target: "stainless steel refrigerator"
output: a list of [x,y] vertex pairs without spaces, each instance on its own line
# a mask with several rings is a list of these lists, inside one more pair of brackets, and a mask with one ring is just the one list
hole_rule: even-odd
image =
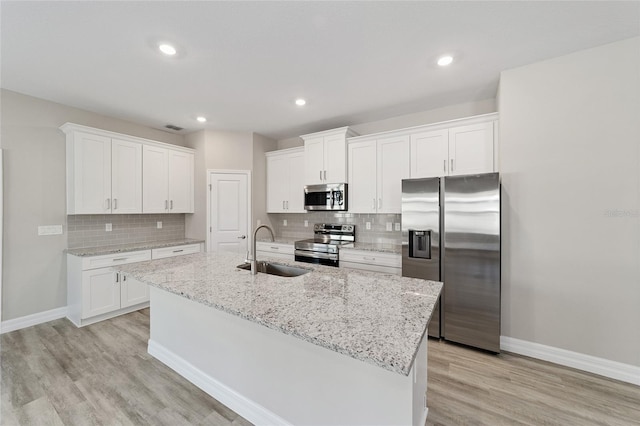
[[402,180],[402,272],[404,276],[442,281],[444,285],[440,301],[440,308],[433,313],[428,335],[499,353],[500,327],[500,184],[497,172],[488,174]]

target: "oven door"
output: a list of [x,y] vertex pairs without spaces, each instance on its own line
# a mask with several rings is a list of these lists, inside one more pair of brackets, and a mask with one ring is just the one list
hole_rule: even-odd
[[338,254],[336,253],[331,253],[311,251],[301,250],[296,249],[294,253],[295,261],[330,266],[339,267]]

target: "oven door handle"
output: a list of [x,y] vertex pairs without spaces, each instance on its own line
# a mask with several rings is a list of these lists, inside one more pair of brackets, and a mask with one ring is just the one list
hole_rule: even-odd
[[312,258],[317,259],[322,259],[337,260],[338,258],[338,254],[333,254],[318,252],[312,252],[301,250],[295,250],[294,255],[297,256]]

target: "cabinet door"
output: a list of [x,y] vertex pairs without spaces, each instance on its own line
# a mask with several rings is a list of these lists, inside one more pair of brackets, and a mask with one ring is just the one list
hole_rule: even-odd
[[168,150],[168,187],[169,213],[193,213],[194,209],[193,207],[194,199],[193,179],[194,155],[187,152]]
[[326,173],[325,183],[342,183],[346,182],[346,139],[343,133],[338,135],[324,137],[324,162]]
[[149,286],[135,279],[121,275],[121,292],[120,307],[124,308],[138,304],[148,302],[150,298],[149,293]]
[[401,207],[402,189],[401,180],[409,177],[409,136],[396,137],[378,140],[377,145],[377,211],[379,213],[401,213]]
[[126,214],[137,213],[142,213],[142,145],[139,143],[113,139],[111,144],[112,166],[111,184],[112,192],[112,213]]
[[169,198],[168,191],[168,153],[167,149],[148,145],[144,145],[143,150],[143,213],[164,213],[168,212],[168,202]]
[[410,174],[410,178],[420,178],[444,176],[448,174],[449,165],[448,162],[448,143],[449,133],[448,129],[434,131],[424,132],[411,135],[410,146],[410,159],[411,163]]
[[267,213],[280,213],[285,211],[285,202],[289,194],[288,170],[289,164],[287,155],[276,155],[267,157]]
[[493,122],[457,127],[449,129],[449,141],[450,175],[460,175],[492,172],[494,167],[493,162],[494,157],[493,146]]
[[368,141],[356,142],[348,144],[348,160],[349,164],[348,171],[348,194],[349,200],[348,211],[352,213],[375,213],[377,208],[376,167],[376,141]]
[[116,281],[118,275],[109,268],[101,268],[82,272],[82,319],[88,318],[114,311],[120,308],[121,297],[120,292],[120,283]]
[[308,185],[324,183],[324,137],[318,137],[310,139],[304,141],[304,162],[305,168],[304,183]]
[[305,152],[301,152],[288,155],[289,175],[287,181],[289,186],[285,206],[288,213],[305,213],[304,204],[304,187],[305,165]]
[[111,213],[111,139],[106,137],[94,135],[82,132],[75,132],[73,139],[73,190],[73,203],[68,204],[68,212],[72,214],[98,214]]

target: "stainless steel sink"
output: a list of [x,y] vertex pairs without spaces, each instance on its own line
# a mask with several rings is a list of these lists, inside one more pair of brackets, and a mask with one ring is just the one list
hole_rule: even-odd
[[[264,273],[284,277],[294,277],[302,275],[312,271],[307,269],[284,265],[275,263],[263,262],[259,261],[257,264],[259,273]],[[251,270],[251,263],[244,263],[236,267],[244,270]]]

